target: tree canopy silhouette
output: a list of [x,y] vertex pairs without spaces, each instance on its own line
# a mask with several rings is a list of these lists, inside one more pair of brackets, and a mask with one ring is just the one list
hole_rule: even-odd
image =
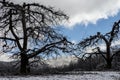
[[63,13],[63,12],[59,10],[55,10],[54,8],[50,7],[46,7],[46,6],[35,3],[31,3],[15,4],[15,3],[3,0],[4,1],[0,1],[0,35],[0,39],[2,47],[3,52],[8,53],[14,53],[14,55],[20,56],[21,65],[20,70],[21,73],[25,73],[29,72],[29,59],[30,59],[37,56],[51,55],[54,54],[58,55],[60,51],[58,50],[67,51],[68,51],[67,47],[70,43],[67,39],[56,30],[58,28],[54,27],[59,24],[64,20],[68,20],[68,16]]
[[[99,32],[95,35],[89,37],[85,39],[78,44],[78,46],[81,51],[86,50],[86,48],[90,47],[94,47],[95,50],[96,48],[95,52],[91,53],[90,54],[90,55],[94,54],[98,54],[103,55],[101,56],[105,59],[107,66],[107,68],[111,68],[112,64],[113,57],[117,54],[120,53],[120,51],[119,47],[117,48],[114,46],[112,46],[112,43],[118,39],[119,39],[119,35],[120,25],[120,20],[117,22],[115,22],[112,28],[112,30],[104,35]],[[101,44],[105,44],[105,50],[100,50],[102,49],[98,46]]]

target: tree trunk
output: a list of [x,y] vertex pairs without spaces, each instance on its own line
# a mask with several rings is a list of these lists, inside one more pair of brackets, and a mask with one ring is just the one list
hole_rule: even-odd
[[30,72],[29,59],[28,59],[26,54],[21,54],[21,59],[20,72],[22,74],[28,74]]
[[112,65],[111,55],[110,52],[111,54],[110,49],[110,44],[112,43],[107,43],[107,47],[106,45],[107,49],[106,52],[107,50],[106,57],[107,61],[106,59],[107,66],[105,66],[109,69],[110,69]]
[[107,66],[106,66],[109,70],[112,66],[112,61],[111,60],[107,60]]

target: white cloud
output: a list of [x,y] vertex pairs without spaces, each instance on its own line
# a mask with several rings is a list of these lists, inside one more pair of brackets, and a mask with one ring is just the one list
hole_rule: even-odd
[[50,66],[55,67],[67,65],[69,65],[70,62],[77,62],[78,59],[74,56],[60,56],[62,57],[58,57],[57,59],[51,59],[46,61]]
[[119,45],[120,47],[120,39],[115,41],[112,43],[112,47],[113,46]]
[[9,57],[12,55],[8,54],[4,54],[6,53],[2,54],[1,52],[0,57],[0,61],[4,61],[7,62],[12,61],[14,60]]
[[77,41],[75,40],[70,41],[75,44],[77,44]]
[[119,12],[120,6],[120,0],[11,0],[15,2],[19,2],[19,3],[24,1],[27,2],[34,2],[43,4],[53,6],[58,9],[62,10],[67,14],[70,16],[70,20],[68,24],[67,22],[67,27],[72,27],[76,25],[77,24],[83,24],[87,25],[89,23],[96,23],[97,20],[101,19],[105,19],[109,17],[109,16],[113,16],[117,14]]

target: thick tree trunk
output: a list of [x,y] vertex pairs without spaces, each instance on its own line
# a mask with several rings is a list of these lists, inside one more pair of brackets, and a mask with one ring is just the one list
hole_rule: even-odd
[[109,70],[112,66],[112,61],[111,60],[107,60],[107,66],[106,66]]
[[21,54],[21,59],[20,72],[22,74],[28,74],[30,72],[29,59],[28,59],[26,54]]
[[109,70],[112,66],[111,54],[109,53],[111,53],[110,50],[110,43],[108,43],[107,45],[107,49],[106,60],[107,58],[106,62],[107,64],[106,66]]

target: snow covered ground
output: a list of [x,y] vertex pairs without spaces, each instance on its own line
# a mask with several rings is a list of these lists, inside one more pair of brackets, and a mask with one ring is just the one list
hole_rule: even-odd
[[120,80],[120,72],[91,72],[87,71],[89,72],[72,72],[71,74],[67,75],[61,75],[63,74],[59,75],[55,75],[41,76],[20,76],[22,77],[14,76],[4,77],[0,77],[0,80]]

